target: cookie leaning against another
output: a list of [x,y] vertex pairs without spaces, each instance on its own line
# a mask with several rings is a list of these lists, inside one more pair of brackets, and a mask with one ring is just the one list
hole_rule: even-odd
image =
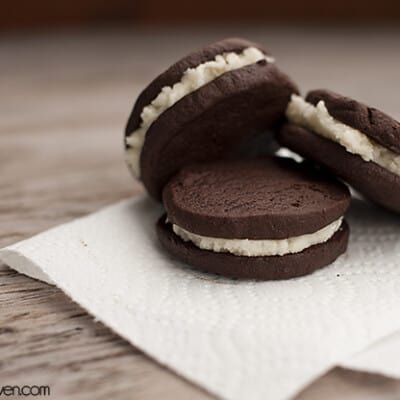
[[160,199],[163,187],[180,168],[194,162],[219,159],[229,155],[232,149],[246,138],[262,132],[283,121],[286,107],[292,93],[298,93],[297,86],[275,66],[273,57],[256,44],[242,39],[225,39],[183,58],[154,80],[139,96],[131,113],[125,132],[126,158],[128,165],[135,176],[140,178],[149,193],[156,199]]
[[304,157],[322,165],[351,185],[366,197],[392,211],[400,212],[400,123],[382,112],[347,97],[339,95],[327,90],[310,91],[305,100],[295,94],[287,108],[287,117],[291,123],[284,126],[278,135],[278,139],[280,143]]
[[177,258],[204,271],[239,278],[268,280],[287,279],[307,274],[332,262],[346,250],[349,231],[343,216],[350,203],[350,195],[347,187],[333,178],[288,159],[265,158],[256,160],[220,161],[184,167],[164,188],[163,199],[167,213],[157,223],[158,236],[164,247]]

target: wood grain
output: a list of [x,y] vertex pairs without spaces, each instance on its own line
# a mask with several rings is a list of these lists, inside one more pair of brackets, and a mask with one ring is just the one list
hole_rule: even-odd
[[[89,213],[117,200],[134,195],[143,189],[129,176],[123,161],[122,130],[135,96],[146,81],[186,50],[225,35],[218,30],[203,32],[169,32],[119,31],[65,34],[60,36],[10,37],[0,43],[2,58],[0,65],[0,102],[2,111],[0,124],[0,247],[21,240],[48,228]],[[93,319],[57,289],[13,272],[5,266],[0,266],[0,384],[49,384],[54,399],[205,399],[211,396],[155,363]],[[305,88],[318,86],[328,79],[330,86],[362,98],[399,116],[398,100],[400,55],[392,50],[398,43],[399,31],[345,33],[341,31],[325,32],[306,31],[301,35],[289,29],[251,30],[242,28],[244,35],[271,45],[284,66]],[[336,369],[305,390],[298,398],[302,400],[325,399],[394,399],[400,397],[400,383],[386,378]],[[338,55],[342,55],[340,64],[331,68]],[[377,66],[383,73],[379,80],[375,79]],[[343,73],[352,69],[358,72],[352,76]],[[371,63],[371,52],[379,62]]]

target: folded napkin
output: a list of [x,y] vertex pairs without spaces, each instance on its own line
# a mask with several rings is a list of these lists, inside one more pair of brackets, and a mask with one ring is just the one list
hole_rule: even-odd
[[34,237],[1,250],[0,259],[17,271],[56,285],[94,316],[123,337],[158,361],[213,393],[227,399],[288,399],[310,382],[337,364],[400,377],[400,335],[394,335],[400,328],[400,219],[361,201],[355,201],[348,215],[351,231],[349,250],[332,265],[308,276],[287,281],[265,282],[231,280],[195,271],[173,259],[161,249],[156,239],[154,224],[163,211],[159,206],[143,196],[116,204],[96,213],[50,230]]

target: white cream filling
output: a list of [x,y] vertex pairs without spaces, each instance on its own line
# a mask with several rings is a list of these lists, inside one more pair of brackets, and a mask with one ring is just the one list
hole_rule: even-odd
[[286,239],[282,239],[276,240],[272,239],[262,240],[240,239],[227,239],[202,236],[188,231],[174,224],[172,227],[175,234],[185,241],[189,241],[201,249],[217,252],[225,252],[240,256],[256,257],[257,256],[283,256],[287,254],[291,254],[300,252],[314,245],[326,242],[338,231],[342,223],[342,217],[316,232]]
[[358,130],[340,122],[331,116],[322,100],[315,106],[297,95],[292,95],[291,100],[286,110],[286,114],[289,120],[294,123],[309,129],[316,133],[341,145],[350,153],[360,156],[364,161],[369,162],[371,161],[391,172],[400,176],[400,155],[393,152],[380,145]]
[[229,71],[238,69],[265,59],[270,63],[275,62],[272,57],[266,55],[258,49],[253,47],[248,47],[241,53],[230,52],[218,55],[212,60],[201,64],[194,68],[190,68],[185,71],[180,81],[171,86],[163,87],[161,91],[155,99],[150,104],[143,108],[141,115],[141,126],[126,138],[126,144],[129,145],[126,152],[126,160],[133,172],[135,176],[140,177],[140,157],[145,138],[146,132],[153,122],[166,110],[185,96],[191,93]]

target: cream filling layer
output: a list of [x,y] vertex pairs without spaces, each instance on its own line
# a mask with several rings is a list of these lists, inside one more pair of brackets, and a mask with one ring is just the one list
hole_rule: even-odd
[[400,155],[395,153],[372,140],[360,131],[338,121],[330,115],[323,100],[319,101],[316,106],[307,102],[298,95],[292,95],[291,100],[286,111],[286,115],[291,122],[309,129],[318,134],[339,144],[343,147],[350,153],[360,156],[364,161],[369,162],[371,161],[391,172],[400,176]]
[[307,234],[286,239],[268,239],[264,240],[240,239],[227,239],[202,236],[188,231],[174,224],[172,226],[174,233],[185,241],[189,241],[201,249],[220,253],[221,252],[230,253],[239,256],[246,256],[250,257],[263,256],[282,256],[300,252],[314,245],[326,242],[338,231],[342,223],[342,217],[337,220],[317,231],[313,233]]
[[139,128],[126,137],[126,143],[128,146],[126,153],[126,160],[135,176],[140,177],[140,156],[144,143],[147,130],[156,119],[166,110],[185,96],[193,92],[203,86],[209,83],[226,72],[238,69],[255,63],[261,60],[266,60],[270,63],[274,62],[274,58],[266,55],[258,49],[253,47],[248,47],[240,53],[231,52],[217,55],[214,60],[208,61],[185,71],[180,81],[171,86],[163,87],[161,91],[155,99],[150,104],[143,108],[141,115],[141,124]]

